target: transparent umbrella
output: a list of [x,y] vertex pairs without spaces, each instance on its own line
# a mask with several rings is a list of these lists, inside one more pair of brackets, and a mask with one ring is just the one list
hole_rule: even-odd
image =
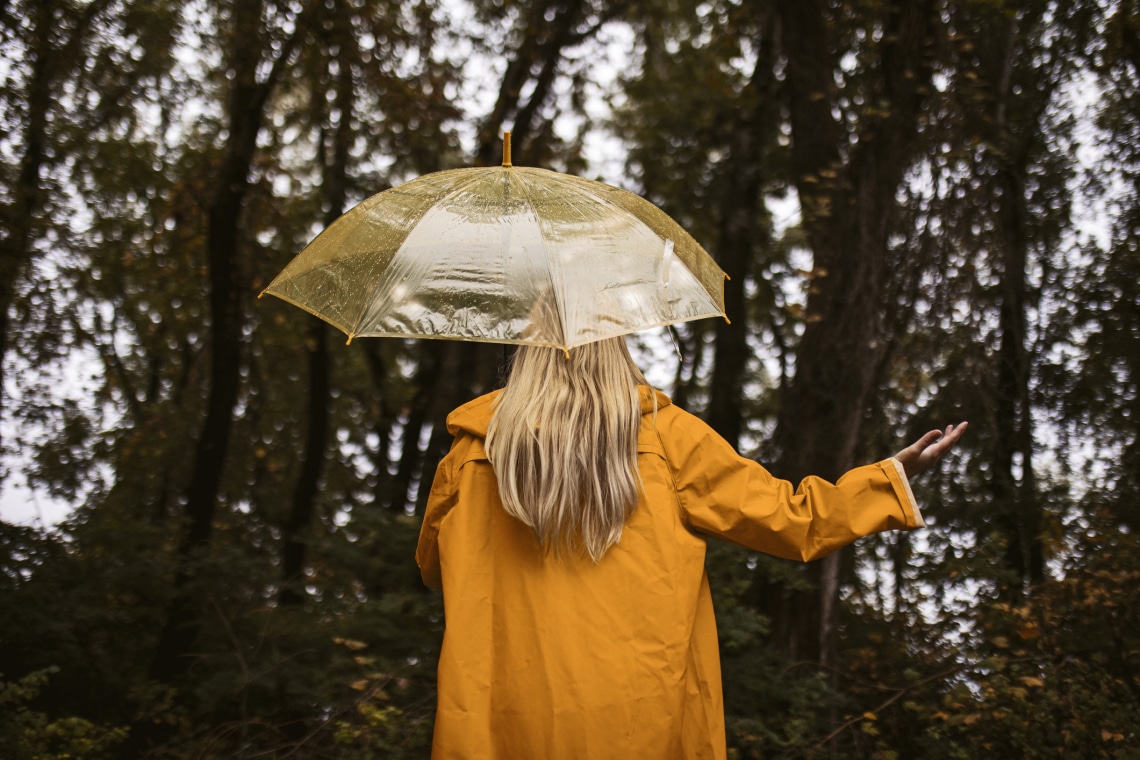
[[430,174],[377,194],[351,209],[314,239],[263,291],[299,306],[344,331],[350,340],[365,336],[440,338],[569,348],[647,328],[724,314],[723,287],[726,275],[692,237],[656,206],[632,193],[600,183],[542,169],[511,166],[508,132],[501,167],[459,169]]

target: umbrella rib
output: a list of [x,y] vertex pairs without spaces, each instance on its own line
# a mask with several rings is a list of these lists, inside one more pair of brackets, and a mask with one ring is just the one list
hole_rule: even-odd
[[[633,212],[595,192],[589,181],[570,175],[565,175],[553,171],[552,183],[571,188],[584,195],[588,195],[598,203],[617,212],[635,222],[646,226],[657,238],[665,240],[648,225],[646,221]],[[679,255],[676,261],[700,282],[700,277]],[[652,206],[654,205],[637,194],[614,187],[609,188],[614,191],[627,193]],[[677,225],[681,233],[688,238],[692,238],[684,228]],[[723,317],[727,320],[726,314],[722,310],[715,315]]]
[[[430,203],[427,209],[415,224],[410,228],[393,253],[391,261],[395,261],[415,228],[436,211],[438,205],[481,180],[489,172],[480,172],[469,180],[451,189]],[[370,304],[383,283],[382,278],[373,285],[369,297],[362,300],[361,308],[352,323],[353,327],[352,331],[345,331],[350,335],[350,340],[357,335],[355,331],[361,327],[361,323],[368,311]],[[397,190],[401,186],[395,186],[392,190]]]
[[[563,305],[557,295],[551,269],[549,255],[544,255],[544,259],[547,263],[547,275],[551,290],[553,302],[559,319],[563,351],[569,352],[569,341],[567,335],[566,317],[563,311]],[[539,238],[543,246],[544,254],[548,254],[546,237],[542,234],[540,216],[527,190],[525,179],[520,184],[523,196],[534,217],[539,224]],[[525,176],[520,171],[520,177]]]

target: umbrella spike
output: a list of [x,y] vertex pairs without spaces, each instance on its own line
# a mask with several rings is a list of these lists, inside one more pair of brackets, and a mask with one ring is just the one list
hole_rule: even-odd
[[504,131],[503,144],[503,156],[502,167],[512,167],[511,158],[511,131]]
[[346,342],[345,346],[351,345],[352,342],[354,338],[355,337],[353,333],[349,333]]

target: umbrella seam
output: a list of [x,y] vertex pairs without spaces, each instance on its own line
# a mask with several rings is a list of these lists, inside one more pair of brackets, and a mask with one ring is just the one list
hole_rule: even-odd
[[[553,175],[552,183],[569,187],[582,194],[590,197],[598,203],[623,215],[644,226],[652,234],[664,243],[670,240],[659,235],[646,221],[627,209],[603,197],[597,193],[586,183],[590,181],[571,175],[566,175],[548,170],[539,170]],[[684,267],[691,277],[704,289],[704,285],[698,275],[680,256],[675,256],[677,262]],[[627,192],[651,205],[654,205],[637,194],[614,187],[612,189],[622,192]],[[667,322],[654,326],[660,326],[688,321],[694,318],[686,318]],[[724,317],[727,321],[727,314],[722,310],[710,315]],[[564,328],[564,343],[570,348],[570,341],[566,340]],[[721,287],[722,291],[721,298],[722,304],[724,299],[723,291],[724,287],[722,280]],[[715,297],[710,293],[710,300],[713,300],[715,307]],[[682,232],[688,233],[678,224]],[[533,203],[531,209],[534,210]]]
[[[463,191],[483,178],[484,173],[480,173],[468,181],[452,189],[431,203],[429,207],[403,238],[393,254],[389,266],[397,259],[414,229],[422,223],[432,213],[437,209],[440,204],[456,194]],[[367,312],[368,307],[384,282],[382,278],[372,288],[367,298],[362,299],[362,306],[353,321],[353,332],[349,333],[352,338],[360,334],[355,331],[361,327],[361,321]],[[397,186],[389,189],[394,191],[401,186]],[[497,167],[492,167],[487,170],[492,170]]]
[[[562,303],[558,296],[552,274],[546,238],[542,231],[541,218],[528,192],[525,181],[522,184],[522,194],[539,227],[539,236],[544,252],[543,258],[546,263],[547,275],[553,297],[554,306],[558,314],[561,329],[562,349],[568,352],[570,347],[567,332],[567,325]],[[525,173],[519,172],[521,178]]]
[[[570,187],[592,198],[598,203],[619,212],[624,215],[643,225],[655,236],[664,242],[668,242],[668,238],[663,238],[643,219],[636,214],[594,192],[592,188],[584,183],[589,181],[572,175],[564,175],[557,172],[549,172],[554,175],[554,183]],[[676,260],[685,268],[694,279],[704,287],[700,277],[685,261],[681,256],[675,256]],[[628,193],[653,206],[653,204],[635,193],[614,187],[612,189]],[[718,313],[714,316],[727,317],[723,311]],[[678,223],[678,229],[688,234]],[[582,180],[581,184],[570,180]],[[723,301],[723,281],[722,283],[722,303]],[[677,241],[673,241],[675,245]]]

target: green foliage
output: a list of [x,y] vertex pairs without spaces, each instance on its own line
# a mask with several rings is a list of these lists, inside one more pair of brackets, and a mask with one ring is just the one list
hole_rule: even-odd
[[[835,66],[825,98],[842,145],[837,165],[805,180],[791,165],[794,140],[815,133],[792,125],[787,53],[797,41],[770,4],[729,2],[477,2],[448,5],[373,0],[264,5],[251,40],[235,39],[234,3],[42,1],[0,7],[0,217],[4,467],[77,509],[54,531],[0,523],[0,753],[17,758],[112,757],[146,733],[150,757],[420,758],[429,754],[442,619],[441,598],[423,588],[413,562],[418,516],[445,412],[496,368],[413,341],[338,342],[329,330],[329,429],[310,517],[293,536],[305,549],[299,602],[283,604],[283,550],[307,443],[313,318],[286,305],[253,300],[268,280],[342,208],[420,173],[470,164],[512,119],[530,122],[515,158],[590,174],[585,148],[604,134],[624,142],[630,182],[682,222],[716,256],[741,207],[730,194],[740,146],[753,138],[759,194],[745,251],[747,361],[739,407],[747,448],[764,450],[795,372],[808,299],[830,275],[813,264],[811,246],[836,208],[795,215],[797,184],[842,193],[869,186],[877,168],[854,161],[902,111],[889,78],[923,75],[892,69],[892,23],[926,3],[796,3],[821,13]],[[903,182],[865,223],[887,228],[889,270],[877,309],[875,388],[857,435],[861,459],[879,459],[929,428],[965,417],[972,425],[960,452],[913,485],[931,527],[917,534],[873,537],[843,557],[834,657],[824,665],[788,655],[809,603],[774,614],[772,600],[818,599],[808,574],[734,547],[710,546],[707,568],[717,605],[730,753],[739,758],[1139,757],[1140,418],[1139,69],[1136,2],[937,2],[921,60],[930,69]],[[274,55],[296,40],[267,99],[241,212],[233,276],[240,303],[239,389],[209,543],[186,551],[185,499],[210,388],[209,206],[228,158],[235,65],[254,48]],[[715,352],[711,322],[682,327],[675,394],[696,410],[706,405]],[[184,676],[166,683],[151,679],[151,661],[175,598],[188,597],[198,628]],[[627,59],[614,84],[599,65],[605,39]],[[477,79],[482,55],[494,73]]]
[[4,747],[5,757],[15,760],[99,760],[116,756],[114,752],[127,736],[126,727],[106,727],[76,716],[54,717],[34,709],[35,701],[58,668],[50,668],[29,673],[15,682],[0,681],[0,746]]

